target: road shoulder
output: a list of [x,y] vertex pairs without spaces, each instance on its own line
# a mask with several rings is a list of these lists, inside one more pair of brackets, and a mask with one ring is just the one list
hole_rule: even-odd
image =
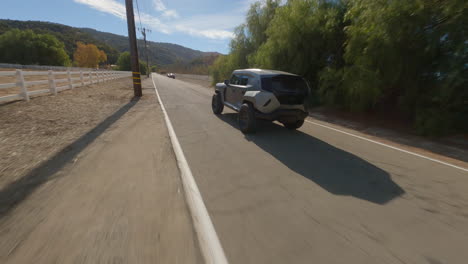
[[198,247],[196,237],[186,203],[175,158],[161,111],[157,103],[151,81],[143,82],[145,95],[131,107],[71,161],[30,194],[25,200],[0,219],[0,263],[115,263],[201,263],[202,259]]

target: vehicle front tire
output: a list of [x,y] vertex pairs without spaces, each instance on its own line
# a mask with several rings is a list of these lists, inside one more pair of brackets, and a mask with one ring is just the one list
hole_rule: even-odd
[[252,105],[247,103],[245,103],[241,105],[238,115],[238,121],[239,127],[242,133],[247,134],[256,132],[256,121],[254,109]]
[[221,114],[224,108],[224,105],[222,101],[221,94],[219,93],[215,93],[212,98],[212,107],[213,113],[217,115]]
[[283,123],[283,124],[287,129],[291,130],[295,130],[299,128],[304,124],[304,120],[296,120],[298,121],[287,123]]

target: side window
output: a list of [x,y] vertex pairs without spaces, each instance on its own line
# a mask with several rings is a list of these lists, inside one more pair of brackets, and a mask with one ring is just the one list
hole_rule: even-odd
[[249,80],[248,76],[240,76],[239,83],[239,85],[246,86],[248,84],[248,80]]
[[233,74],[230,80],[230,84],[233,85],[238,85],[245,86],[247,85],[249,81],[249,77],[244,75],[234,74]]
[[234,74],[231,76],[230,82],[229,80],[229,84],[236,85],[238,82],[238,76]]

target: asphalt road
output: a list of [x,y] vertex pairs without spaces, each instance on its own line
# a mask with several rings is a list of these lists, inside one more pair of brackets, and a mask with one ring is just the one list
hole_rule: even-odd
[[383,146],[307,122],[299,131],[289,131],[277,123],[260,123],[257,135],[245,136],[237,129],[235,113],[226,108],[221,116],[214,115],[211,110],[211,90],[200,86],[155,75],[155,82],[221,242],[230,263],[438,263],[468,263],[468,172]]

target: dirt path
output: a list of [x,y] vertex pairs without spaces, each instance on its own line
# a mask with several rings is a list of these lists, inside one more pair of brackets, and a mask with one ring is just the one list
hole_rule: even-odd
[[[145,82],[145,95],[141,100],[129,102],[118,96],[113,100],[121,102],[120,106],[90,131],[57,154],[49,158],[38,167],[18,180],[4,186],[0,192],[0,200],[3,211],[0,215],[0,263],[202,263],[191,221],[185,202],[176,162],[160,110],[149,82]],[[65,142],[76,134],[65,129],[68,134],[61,142]],[[16,207],[8,206],[8,199],[15,200]],[[72,126],[83,130],[78,123]]]

